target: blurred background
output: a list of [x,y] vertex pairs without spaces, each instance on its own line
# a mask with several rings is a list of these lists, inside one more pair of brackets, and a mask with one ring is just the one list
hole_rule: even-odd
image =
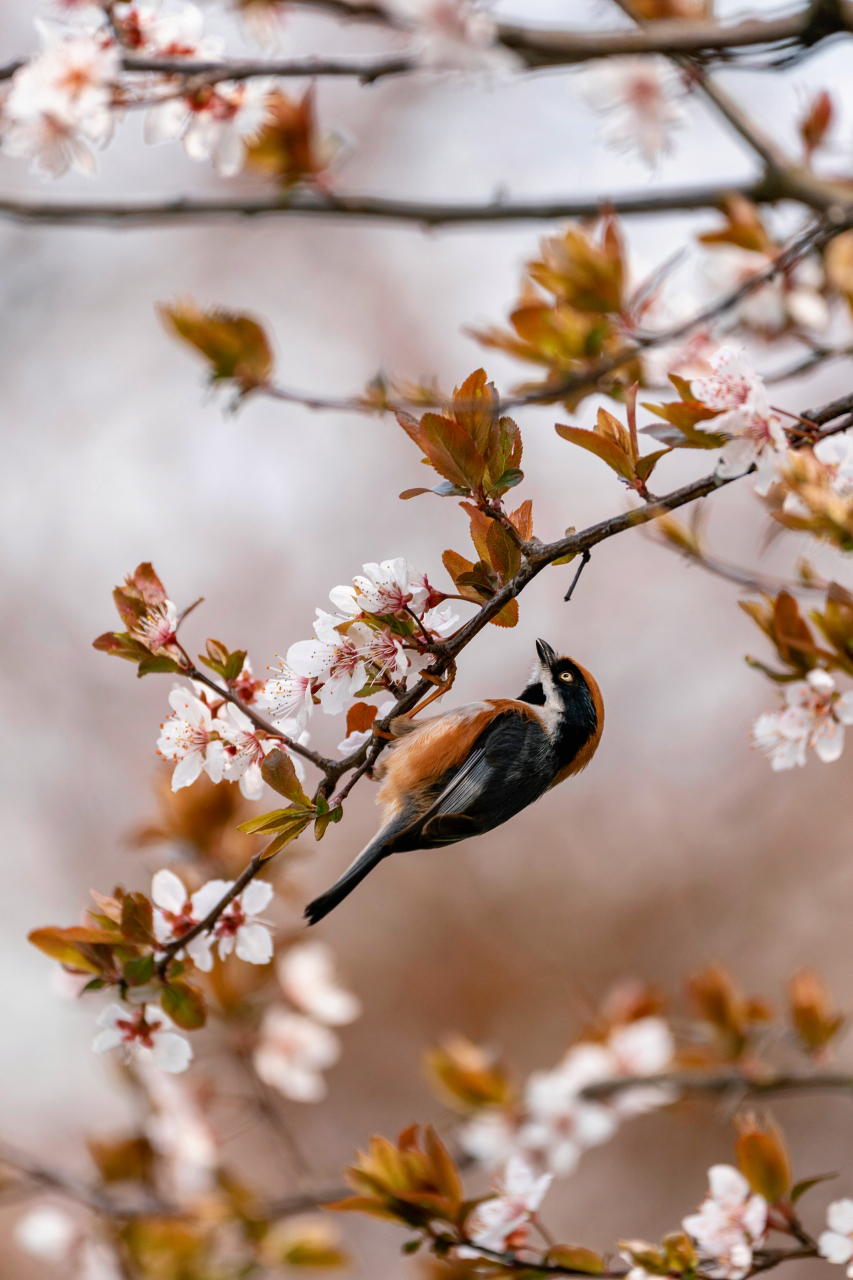
[[[258,673],[311,629],[314,608],[367,561],[402,556],[447,587],[440,554],[447,546],[468,554],[467,521],[454,505],[428,497],[402,505],[396,494],[420,480],[418,454],[392,420],[319,413],[257,399],[230,417],[204,388],[202,364],[163,332],[154,305],[183,297],[257,314],[274,334],[281,381],[324,394],[349,394],[379,370],[453,386],[482,363],[503,389],[528,371],[466,337],[463,325],[504,320],[542,224],[433,232],[339,220],[271,219],[118,230],[0,225],[3,468],[0,472],[0,713],[4,721],[0,919],[0,1132],[9,1142],[84,1173],[81,1139],[122,1124],[124,1103],[107,1063],[90,1052],[94,1011],[63,999],[51,984],[51,964],[25,942],[29,928],[74,921],[91,888],[147,887],[157,859],[128,848],[128,831],[153,814],[154,746],[171,678],[135,679],[132,667],[93,651],[91,639],[115,623],[109,592],[139,561],[151,559],[179,607],[204,596],[185,633],[198,650],[208,634],[248,650]],[[498,1047],[520,1074],[555,1063],[589,1007],[619,978],[636,973],[667,989],[679,1008],[684,973],[720,959],[752,990],[779,1000],[788,974],[806,964],[822,970],[842,1007],[853,1008],[849,940],[853,885],[849,811],[853,748],[835,764],[775,775],[749,745],[750,720],[776,702],[773,688],[742,661],[747,651],[768,658],[762,637],[736,606],[737,587],[701,574],[635,531],[598,547],[570,605],[561,602],[574,566],[545,571],[525,593],[516,630],[490,628],[465,655],[446,707],[481,696],[516,694],[524,685],[538,635],[590,667],[602,686],[608,716],[601,749],[589,771],[484,839],[386,862],[321,928],[366,1011],[343,1035],[344,1053],[322,1107],[287,1105],[293,1126],[319,1172],[334,1179],[356,1143],[441,1114],[421,1075],[422,1051],[451,1029]],[[340,189],[443,200],[572,195],[749,177],[752,162],[697,100],[688,102],[690,125],[656,173],[598,143],[595,120],[564,72],[488,82],[421,76],[366,88],[321,82],[317,102],[324,127],[345,126],[352,146],[337,179]],[[617,1235],[656,1238],[702,1198],[707,1164],[730,1156],[731,1127],[719,1107],[698,1103],[633,1121],[552,1192],[547,1217],[560,1237],[610,1249]],[[552,426],[565,410],[521,410],[526,479],[518,498],[532,498],[536,533],[549,539],[623,509],[625,493],[602,463],[557,439]],[[139,197],[263,188],[254,178],[226,184],[173,147],[145,148],[138,115],[129,117],[93,182],[67,177],[49,198]],[[784,144],[798,109],[816,87],[831,88],[840,107],[839,166],[851,140],[849,44],[837,42],[786,73],[727,72],[719,77]],[[798,1177],[847,1168],[833,1195],[853,1192],[853,1112],[847,1098],[779,1102]],[[708,532],[719,554],[786,574],[805,547],[790,533],[759,557],[765,514],[746,483],[715,497]],[[330,883],[374,830],[373,787],[364,783],[321,845],[305,842],[298,878],[303,902]],[[626,228],[638,277],[716,219],[712,213],[633,219]],[[281,52],[382,49],[379,33],[295,15],[282,33]],[[345,1224],[363,1276],[399,1277],[417,1265],[399,1257],[400,1232],[365,1220]],[[850,368],[835,364],[804,383],[775,390],[775,402],[798,410],[850,391]],[[614,5],[528,0],[522,16],[580,26],[618,23]],[[34,47],[31,3],[7,0],[0,16],[3,61]],[[52,1274],[9,1241],[10,1209],[0,1219],[2,1274],[24,1278]],[[3,193],[42,192],[18,161],[0,161]],[[665,488],[700,474],[707,461],[685,456],[664,463]],[[345,736],[342,721],[314,717],[312,745],[330,751]],[[254,1175],[274,1177],[270,1140],[254,1135]],[[818,568],[853,587],[851,568],[828,552]],[[588,399],[576,420],[588,426],[598,404]]]

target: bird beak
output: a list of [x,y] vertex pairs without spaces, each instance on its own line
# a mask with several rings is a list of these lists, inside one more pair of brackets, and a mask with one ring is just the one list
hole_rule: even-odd
[[536,641],[536,648],[539,659],[543,667],[550,667],[557,659],[557,655],[551,646],[541,638]]

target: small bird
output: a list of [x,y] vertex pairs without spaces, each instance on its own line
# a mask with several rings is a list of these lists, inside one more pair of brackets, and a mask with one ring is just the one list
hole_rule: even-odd
[[309,924],[315,924],[333,910],[383,859],[391,854],[451,844],[492,830],[541,797],[549,789],[586,767],[597,749],[603,729],[604,711],[600,689],[590,673],[569,657],[560,656],[542,639],[536,642],[538,661],[528,685],[517,699],[501,698],[478,701],[417,724],[402,717],[392,722],[392,732],[402,736],[376,774],[384,780],[376,801],[384,812],[379,831],[337,882],[304,909]]

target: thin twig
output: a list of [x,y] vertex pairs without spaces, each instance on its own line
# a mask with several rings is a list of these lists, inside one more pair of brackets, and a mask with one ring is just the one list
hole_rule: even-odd
[[734,1068],[708,1074],[699,1072],[679,1071],[650,1076],[621,1077],[589,1085],[582,1090],[580,1096],[591,1100],[611,1097],[637,1087],[664,1087],[675,1088],[682,1092],[724,1095],[734,1090],[743,1090],[749,1095],[785,1094],[808,1092],[853,1092],[853,1074],[839,1072],[805,1071],[769,1072],[765,1075],[751,1075]]

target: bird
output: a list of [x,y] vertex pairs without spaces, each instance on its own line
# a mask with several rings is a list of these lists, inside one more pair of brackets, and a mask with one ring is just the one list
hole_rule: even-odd
[[383,782],[376,800],[382,811],[382,824],[373,838],[331,888],[307,905],[304,916],[312,926],[336,908],[382,860],[394,853],[442,847],[493,830],[541,797],[545,792],[588,766],[599,744],[605,720],[601,690],[590,672],[570,657],[560,656],[542,639],[536,640],[537,662],[525,690],[516,698],[495,698],[474,702],[418,723],[401,716],[390,725],[397,740],[376,772]]

